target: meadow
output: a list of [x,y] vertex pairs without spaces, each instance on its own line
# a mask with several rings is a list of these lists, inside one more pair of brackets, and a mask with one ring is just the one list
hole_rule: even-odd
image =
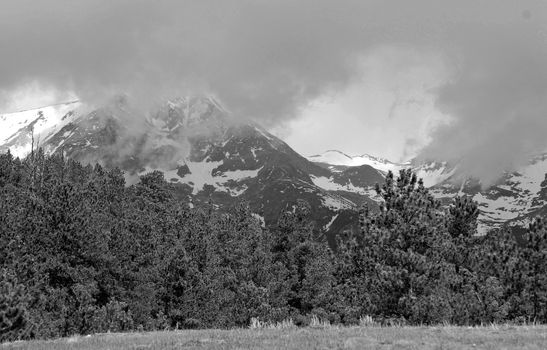
[[324,326],[300,328],[294,327],[281,327],[253,329],[213,330],[191,330],[139,333],[110,333],[85,336],[77,336],[52,340],[14,342],[0,345],[0,349],[58,350],[69,349],[94,350],[99,349],[121,350],[190,349],[494,349],[498,350],[509,349],[547,349],[547,326],[493,326],[480,327],[456,327],[450,326],[428,327],[346,327]]

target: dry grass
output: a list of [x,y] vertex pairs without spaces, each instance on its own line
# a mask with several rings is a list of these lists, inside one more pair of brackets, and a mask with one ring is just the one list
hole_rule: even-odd
[[80,349],[84,350],[107,349],[115,350],[122,349],[142,350],[163,349],[334,349],[493,349],[497,350],[510,349],[547,349],[547,326],[520,326],[454,327],[449,326],[431,327],[381,327],[368,325],[369,319],[362,322],[368,326],[346,327],[331,326],[319,320],[308,328],[297,328],[287,322],[283,325],[263,325],[254,329],[182,331],[115,334],[105,334],[83,337],[74,337],[48,341],[19,342],[0,345],[0,349],[42,349],[47,350]]
[[273,323],[269,322],[265,322],[261,321],[257,318],[251,318],[249,329],[279,329],[296,328],[295,324],[294,324],[292,319],[283,320],[282,322]]

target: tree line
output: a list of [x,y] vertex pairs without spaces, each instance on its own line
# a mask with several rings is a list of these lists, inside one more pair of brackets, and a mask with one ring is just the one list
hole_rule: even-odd
[[400,172],[397,178],[390,172],[377,191],[383,199],[379,211],[362,208],[358,232],[340,233],[337,246],[329,247],[309,220],[310,206],[300,201],[289,210],[283,211],[275,225],[264,229],[244,202],[226,211],[218,211],[211,205],[193,209],[176,198],[172,187],[158,171],[145,174],[135,185],[127,186],[120,170],[82,164],[59,155],[48,156],[39,150],[21,161],[8,153],[0,155],[0,341],[35,338],[47,338],[89,333],[190,328],[216,328],[247,327],[252,317],[268,323],[291,319],[298,325],[306,325],[312,315],[330,322],[351,325],[366,315],[386,324],[433,324],[444,323],[470,325],[493,322],[547,322],[547,229],[543,220],[534,221],[519,245],[509,230],[494,231],[485,236],[476,236],[478,210],[476,202],[457,196],[449,207],[442,206],[409,169]]

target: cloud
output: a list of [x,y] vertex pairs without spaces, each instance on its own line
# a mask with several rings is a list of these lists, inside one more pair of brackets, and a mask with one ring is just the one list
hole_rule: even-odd
[[294,6],[288,0],[275,3],[256,1],[196,1],[86,0],[80,1],[46,0],[38,2],[24,0],[8,1],[2,4],[0,15],[0,41],[2,56],[0,91],[6,96],[9,92],[26,84],[38,82],[43,86],[60,92],[72,91],[87,101],[96,101],[107,98],[115,93],[126,92],[143,101],[175,94],[205,92],[217,95],[232,111],[268,121],[293,114],[295,107],[303,100],[313,97],[328,86],[342,84],[350,78],[352,71],[352,56],[361,49],[350,44],[351,24],[344,23],[344,14],[339,18],[329,18],[331,7],[320,3],[309,9],[313,2],[303,2],[301,6]]
[[444,123],[447,117],[435,109],[435,95],[433,91],[448,78],[449,73],[441,57],[435,52],[408,47],[385,47],[379,47],[360,58],[360,69],[355,72],[356,79],[346,87],[335,92],[328,92],[323,96],[301,109],[299,117],[281,125],[273,131],[279,135],[283,135],[285,140],[300,153],[307,155],[317,154],[329,149],[337,149],[352,155],[370,154],[384,157],[393,161],[406,161],[415,156],[417,151],[430,141],[429,134],[434,126]]
[[539,39],[535,27],[515,22],[489,28],[481,28],[477,25],[462,29],[452,41],[461,52],[458,69],[451,80],[437,89],[436,107],[444,113],[453,117],[453,122],[438,129],[433,134],[433,141],[422,152],[422,156],[437,159],[445,159],[459,164],[459,169],[465,174],[480,178],[485,185],[492,184],[503,171],[511,171],[528,162],[530,157],[547,150],[547,53],[547,43]]
[[[440,58],[451,74],[434,92],[438,110],[455,120],[450,126],[441,128],[431,135],[432,145],[424,150],[424,156],[466,160],[466,170],[482,177],[488,177],[478,166],[489,172],[511,167],[525,154],[546,147],[541,135],[546,128],[545,107],[547,30],[542,25],[547,22],[547,1],[369,1],[285,0],[273,1],[251,0],[150,1],[140,0],[3,0],[0,15],[0,105],[8,105],[14,91],[37,85],[60,96],[75,94],[88,102],[99,104],[116,93],[125,92],[145,106],[165,97],[204,93],[216,96],[236,115],[254,118],[269,126],[294,119],[307,104],[334,91],[343,91],[358,83],[362,76],[362,59],[374,54],[380,48],[425,52]],[[404,105],[394,105],[394,114],[405,114]],[[363,111],[363,118],[378,118]],[[399,96],[401,101],[409,101],[410,96]]]

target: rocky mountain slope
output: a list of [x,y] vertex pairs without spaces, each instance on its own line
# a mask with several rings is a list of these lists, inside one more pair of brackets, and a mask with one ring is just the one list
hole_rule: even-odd
[[178,196],[192,205],[210,202],[221,208],[231,205],[238,200],[246,200],[265,224],[272,224],[281,210],[292,206],[299,198],[310,202],[318,229],[326,232],[331,240],[335,232],[356,224],[356,210],[364,201],[373,204],[378,201],[374,189],[375,183],[382,182],[386,173],[410,167],[416,171],[436,197],[448,202],[454,195],[468,195],[478,202],[481,210],[479,230],[483,232],[508,222],[512,225],[527,224],[534,215],[547,214],[547,154],[531,159],[528,165],[512,173],[503,174],[500,181],[487,188],[475,180],[461,178],[456,165],[434,162],[418,162],[396,163],[366,154],[353,156],[334,150],[305,158],[279,139],[254,122],[237,119],[225,110],[214,98],[206,97],[181,98],[158,106],[153,113],[144,115],[123,96],[114,99],[100,109],[89,109],[78,101],[0,116],[0,152],[10,151],[20,157],[24,156],[34,147],[41,146],[49,153],[62,152],[65,156],[89,163],[98,162],[108,167],[118,166],[125,171],[127,183],[134,183],[140,174],[159,169],[174,186]]
[[210,202],[221,208],[240,200],[247,200],[254,211],[266,225],[273,223],[282,209],[291,208],[299,198],[310,203],[317,228],[326,232],[330,239],[333,233],[356,222],[356,209],[365,201],[375,203],[368,198],[375,183],[382,180],[382,173],[367,165],[335,171],[310,161],[297,153],[285,143],[254,122],[234,119],[214,98],[203,97],[183,98],[163,104],[152,114],[141,116],[126,98],[120,97],[101,108],[89,111],[79,103],[74,103],[2,116],[0,128],[7,131],[0,141],[0,152],[9,150],[16,155],[23,156],[30,151],[32,140],[50,154],[57,152],[86,163],[98,162],[108,167],[118,166],[125,171],[127,183],[135,182],[138,176],[154,170],[162,170],[167,181],[173,184],[178,196],[192,205]]

